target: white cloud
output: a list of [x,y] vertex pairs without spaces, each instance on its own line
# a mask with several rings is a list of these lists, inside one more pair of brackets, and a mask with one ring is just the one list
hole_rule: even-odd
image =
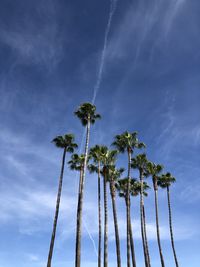
[[4,160],[7,161],[8,165],[12,168],[13,168],[19,172],[20,173],[24,175],[26,175],[28,170],[28,166],[27,168],[26,164],[22,163],[23,162],[18,160],[18,159],[11,155],[6,155],[5,157],[4,155]]
[[[155,47],[161,39],[166,38],[166,36],[170,31],[175,20],[178,15],[181,8],[186,1],[184,0],[170,0],[166,2],[165,0],[157,1],[159,0],[155,0],[148,4],[144,1],[140,1],[138,5],[132,5],[128,10],[118,28],[114,33],[108,46],[107,53],[107,58],[111,60],[116,59],[122,59],[125,57],[133,57],[134,59],[132,66],[133,70],[135,68],[143,48],[144,43],[153,38],[152,47],[148,47],[150,52],[151,50],[150,59],[151,59]],[[154,35],[156,29],[156,35]]]
[[3,128],[0,134],[1,150],[2,152],[0,156],[3,163],[4,161],[4,166],[8,165],[10,170],[13,170],[17,175],[21,174],[26,176],[32,169],[31,165],[27,163],[24,159],[29,156],[33,157],[39,162],[45,162],[45,164],[51,164],[51,166],[55,166],[61,163],[57,159],[57,152],[52,146],[49,141],[49,146],[45,146],[45,144],[36,144],[32,142],[32,140],[25,135],[16,135],[15,133]]
[[35,17],[31,14],[27,14],[26,19],[18,20],[12,25],[12,29],[6,28],[2,25],[0,29],[0,41],[10,47],[17,57],[16,58],[15,66],[22,63],[27,64],[41,64],[50,70],[61,60],[63,51],[62,44],[63,41],[59,32],[58,25],[58,21],[59,15],[57,12],[56,3],[50,0],[45,3],[42,1],[36,6],[34,6],[35,10]]
[[1,41],[8,45],[14,51],[19,55],[18,59],[20,63],[21,59],[25,63],[29,63],[29,62],[37,64],[43,64],[49,67],[53,67],[61,60],[62,50],[61,41],[56,41],[57,38],[56,33],[56,29],[51,28],[47,28],[35,34],[28,30],[27,32],[22,30],[18,31],[9,32],[1,31]]
[[37,34],[35,34],[28,32],[19,32],[15,31],[11,32],[1,32],[1,41],[9,46],[18,53],[20,59],[24,60],[25,63],[28,62],[39,64],[40,63],[45,64],[47,67],[48,63],[52,67],[58,63],[61,58],[62,49],[60,41],[55,42],[56,38],[56,33],[53,33],[54,37],[51,37],[52,31],[56,31],[53,29],[47,29],[42,30],[44,31]]
[[179,196],[180,199],[185,202],[190,203],[198,202],[200,199],[200,187],[199,183],[195,182],[190,183],[192,184],[185,185],[184,189],[181,192]]
[[[10,191],[5,191],[1,192],[1,199],[0,206],[1,212],[0,223],[11,223],[15,221],[17,222],[21,233],[26,234],[31,234],[36,231],[45,231],[43,223],[48,221],[49,228],[50,231],[55,209],[56,193],[58,192],[46,192],[42,191],[37,188],[32,189],[20,186],[12,188]],[[66,196],[66,192],[63,192],[60,211],[60,223],[61,227],[59,236],[63,241],[75,234],[76,216],[76,202],[77,204],[76,196]],[[96,238],[98,234],[98,227],[97,208],[95,203],[86,201],[84,204],[84,214],[83,212],[84,223],[83,227],[86,225],[88,232],[84,230],[84,235],[88,236],[88,233]],[[118,220],[120,235],[121,240],[126,238],[126,221],[123,214],[119,213],[118,215],[119,219]],[[148,222],[147,226],[148,237],[151,241],[156,239],[156,232],[155,223]],[[112,212],[110,209],[109,214],[109,240],[114,241],[115,237],[114,226],[112,216]],[[141,239],[140,228],[140,223],[139,219],[134,219],[132,223],[135,239]],[[169,231],[167,225],[161,225],[161,233],[162,239],[169,239]],[[176,234],[176,238],[179,239],[189,235],[185,232],[191,233],[186,229],[180,229],[180,226]],[[67,228],[65,227],[66,223],[69,224]]]
[[169,32],[176,17],[178,15],[186,1],[187,0],[172,0],[170,4],[168,12],[167,12],[165,21],[166,33],[170,33]]
[[[160,123],[159,128],[156,123],[154,126],[157,130],[155,131],[156,135],[156,143],[157,149],[156,153],[164,159],[168,161],[174,152],[180,149],[185,149],[189,147],[197,148],[200,143],[200,124],[194,116],[192,121],[191,118],[193,111],[190,106],[188,106],[187,114],[185,109],[182,108],[182,110],[177,109],[178,103],[178,97],[176,98],[173,93],[170,95],[168,90],[167,92],[164,101],[163,105],[156,110],[155,115],[159,117]],[[188,160],[184,162],[184,165],[188,166],[192,163]],[[182,157],[178,159],[184,161]]]
[[26,255],[29,261],[34,262],[38,262],[39,260],[39,256],[34,254],[28,254]]

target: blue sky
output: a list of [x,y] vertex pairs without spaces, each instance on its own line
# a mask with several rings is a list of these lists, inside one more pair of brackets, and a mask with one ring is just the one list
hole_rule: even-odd
[[[81,144],[83,129],[79,121],[72,114],[80,103],[92,100],[101,62],[111,3],[107,0],[97,1],[87,0],[83,1],[27,0],[0,0],[0,7],[0,160],[1,164],[0,181],[0,232],[1,236],[0,249],[0,267],[44,267],[46,263],[54,213],[58,179],[62,151],[55,148],[50,142],[55,136],[69,132],[75,133],[77,144]],[[179,0],[164,0],[142,1],[118,0],[112,19],[106,41],[103,70],[95,101],[98,111],[102,116],[102,120],[92,127],[91,138],[91,146],[97,143],[111,145],[114,136],[126,130],[139,132],[139,139],[147,144],[146,152],[150,160],[164,164],[166,171],[171,171],[178,181],[171,189],[173,213],[174,230],[177,252],[181,267],[199,267],[199,213],[200,187],[199,183],[200,167],[200,119],[199,115],[200,83],[199,69],[200,65],[199,1]],[[73,266],[74,254],[74,241],[78,175],[70,171],[66,165],[61,206],[53,262],[53,267]],[[82,267],[95,266],[97,259],[93,242],[97,245],[97,216],[96,177],[88,174],[86,178],[83,233],[82,260]],[[168,230],[166,192],[161,190],[159,196],[161,235],[163,242],[163,250],[167,266],[174,266]],[[153,194],[149,191],[149,197],[145,200],[152,267],[160,267],[156,240],[153,201]],[[139,227],[139,210],[138,199],[132,199],[133,226],[136,245],[136,255],[139,267],[144,267]],[[118,208],[123,264],[126,267],[124,202],[118,199]],[[116,266],[114,235],[111,210],[109,211],[109,267]],[[126,165],[126,155],[120,157],[118,166]]]

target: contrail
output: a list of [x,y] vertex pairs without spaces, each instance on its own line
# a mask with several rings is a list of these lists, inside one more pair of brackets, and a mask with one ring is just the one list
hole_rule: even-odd
[[[113,17],[114,16],[117,5],[118,0],[111,0],[110,3],[110,9],[108,21],[105,32],[104,43],[103,49],[102,51],[100,63],[99,70],[96,83],[94,87],[92,102],[94,104],[99,89],[101,84],[103,71],[105,59],[105,56],[107,47],[108,37],[110,30]],[[82,153],[83,149],[84,139],[86,134],[86,130],[85,128],[82,136],[81,145],[79,150],[79,154]],[[77,173],[76,177],[76,179],[78,175]],[[78,180],[77,183],[78,185]]]
[[93,97],[92,100],[93,105],[96,99],[97,94],[101,84],[103,71],[105,59],[106,51],[107,47],[108,37],[110,30],[113,17],[114,16],[117,5],[118,0],[111,0],[110,3],[110,10],[109,17],[106,29],[105,31],[104,44],[102,52],[101,57],[98,74],[96,83],[94,87]]
[[90,232],[88,228],[84,219],[83,218],[83,223],[89,237],[93,245],[94,251],[97,257],[98,257],[97,247],[96,246],[95,241]]
[[[92,104],[94,104],[99,89],[101,84],[103,71],[105,59],[106,51],[107,47],[108,37],[110,30],[111,25],[114,13],[115,13],[116,8],[118,0],[111,0],[110,3],[110,9],[108,21],[105,32],[104,41],[104,43],[101,56],[99,68],[96,84],[95,84],[93,93]],[[89,237],[93,245],[95,254],[98,257],[97,247],[96,246],[95,241],[87,227],[86,223],[83,218],[83,223]],[[86,129],[84,129],[83,136],[82,135],[81,145],[79,151],[79,153],[81,153],[83,149],[84,138],[86,134]],[[78,187],[78,180],[77,178],[78,174],[76,174],[77,185]]]

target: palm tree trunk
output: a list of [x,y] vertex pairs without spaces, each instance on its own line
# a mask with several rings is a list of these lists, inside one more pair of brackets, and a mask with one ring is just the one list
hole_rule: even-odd
[[60,176],[59,181],[58,191],[57,195],[56,208],[54,219],[53,228],[51,239],[49,251],[47,265],[47,267],[51,267],[51,263],[53,252],[54,245],[56,232],[58,216],[59,212],[60,201],[61,197],[62,187],[63,179],[64,169],[66,153],[66,148],[64,148],[63,156],[62,159],[62,163]]
[[106,177],[104,174],[104,267],[107,267],[108,265],[108,218],[107,201],[107,194],[106,181]]
[[168,204],[169,218],[170,232],[171,238],[171,242],[173,253],[176,266],[176,267],[180,266],[178,264],[178,262],[175,249],[174,240],[173,234],[172,221],[171,207],[170,196],[169,186],[167,186],[167,192]]
[[158,195],[157,197],[158,190],[154,189],[155,202],[156,218],[156,222],[157,236],[157,240],[159,249],[161,264],[162,267],[165,267],[164,260],[162,252],[162,250],[160,238],[159,222],[158,213]]
[[98,164],[98,212],[99,228],[99,233],[98,248],[98,267],[101,267],[101,234],[102,230],[101,221],[101,191],[100,176],[100,161]]
[[149,267],[149,264],[147,252],[145,239],[145,235],[144,218],[144,212],[143,208],[144,204],[143,193],[143,175],[141,169],[140,172],[140,181],[141,185],[140,200],[140,209],[141,225],[141,231],[143,247],[143,250],[145,262],[145,267]]
[[135,253],[134,242],[133,237],[132,230],[131,215],[129,219],[130,231],[130,240],[131,250],[132,262],[132,266],[135,267],[136,267],[136,262]]
[[127,213],[127,267],[130,267],[130,219],[129,221],[130,215],[130,185],[131,173],[130,175],[131,169],[131,153],[130,149],[127,150],[128,154],[128,176],[127,193],[126,199],[127,203],[126,207]]
[[75,267],[80,267],[81,263],[81,245],[82,221],[82,216],[83,198],[84,189],[85,175],[87,165],[88,151],[89,142],[90,130],[90,120],[88,120],[86,136],[85,152],[84,156],[85,155],[83,171],[82,177],[82,181],[80,185],[80,190],[78,198],[77,214],[77,218],[76,235],[76,243],[75,260]]
[[83,165],[80,169],[80,173],[79,182],[79,187],[78,194],[80,194],[82,185],[82,181],[83,171]]
[[110,185],[110,190],[112,202],[113,214],[114,221],[115,233],[116,246],[117,262],[117,267],[121,267],[121,262],[120,249],[120,245],[119,232],[118,228],[117,213],[116,208],[115,195],[115,191],[113,181],[111,178]]
[[148,244],[147,236],[146,225],[146,218],[144,204],[143,206],[143,210],[144,224],[144,237],[145,241],[146,253],[148,261],[148,263],[149,267],[151,266],[150,262],[150,258]]
[[130,234],[129,221],[130,223],[129,218],[129,212],[128,203],[126,206],[126,214],[127,230],[127,267],[130,267]]

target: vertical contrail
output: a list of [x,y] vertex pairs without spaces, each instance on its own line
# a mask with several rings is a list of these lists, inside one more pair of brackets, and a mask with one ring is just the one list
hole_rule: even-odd
[[109,17],[106,29],[105,31],[104,44],[101,55],[100,63],[99,68],[96,84],[95,83],[93,94],[93,95],[92,101],[93,105],[96,99],[97,94],[101,84],[103,71],[105,59],[106,51],[107,47],[108,37],[110,30],[113,17],[114,14],[116,9],[117,3],[118,0],[111,0],[110,3],[110,8]]
[[94,251],[97,257],[98,257],[97,247],[96,246],[95,241],[90,232],[87,226],[85,221],[83,219],[83,223],[89,237],[93,245]]
[[[99,68],[98,74],[95,86],[94,87],[92,102],[93,105],[94,103],[99,89],[101,84],[103,71],[105,59],[105,56],[107,47],[108,37],[110,30],[111,25],[114,13],[115,13],[116,8],[118,0],[111,0],[110,3],[110,9],[108,21],[105,32],[103,49],[102,50]],[[94,251],[97,257],[98,257],[97,247],[96,246],[95,241],[90,232],[87,226],[85,221],[83,219],[83,223],[89,237],[91,241],[94,248]],[[83,145],[84,139],[86,132],[86,130],[84,130],[81,142],[81,147],[80,145],[79,153],[81,153],[83,149]],[[78,178],[77,180],[77,187],[78,185]],[[76,177],[77,179],[77,174]]]
[[[113,17],[114,16],[117,5],[118,0],[111,0],[110,3],[110,9],[108,21],[105,32],[103,49],[102,50],[100,62],[98,74],[95,86],[94,87],[92,102],[92,104],[94,104],[96,99],[97,94],[101,84],[103,71],[104,67],[105,58],[107,46],[108,38],[110,30]],[[89,237],[93,245],[96,256],[98,257],[97,249],[96,246],[95,242],[86,225],[86,223],[84,223],[84,225],[88,234]]]

